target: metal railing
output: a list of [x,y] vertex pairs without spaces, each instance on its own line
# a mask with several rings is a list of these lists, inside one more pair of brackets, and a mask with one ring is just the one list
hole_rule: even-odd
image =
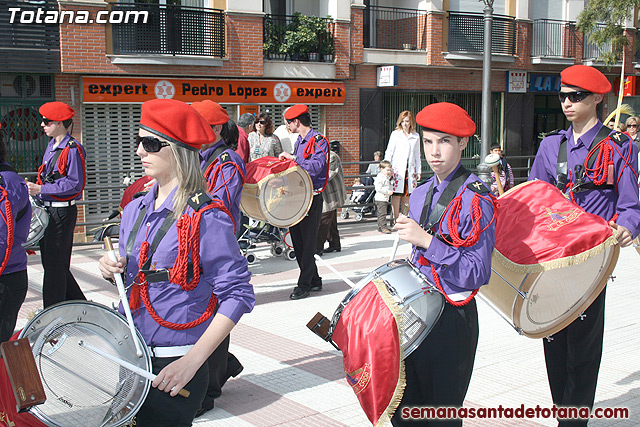
[[575,58],[576,54],[576,27],[574,22],[570,22],[550,19],[538,19],[533,21],[533,25],[532,56],[547,57]]
[[[215,57],[225,57],[225,15],[223,10],[164,4],[134,3],[111,3],[111,11],[136,12],[139,22],[132,22],[133,18],[128,22],[112,25],[113,54],[154,54],[177,55],[191,55]],[[147,16],[146,23],[141,23],[142,17],[141,13]]]
[[[597,60],[601,57],[603,53],[608,53],[612,52],[612,47],[611,42],[599,45],[594,43],[590,41],[590,35],[585,33],[584,36],[584,40],[583,59],[588,60]],[[600,29],[606,26],[603,24],[599,24],[596,26]]]
[[323,62],[333,62],[335,47],[334,42],[335,26],[331,18],[311,17],[297,13],[293,15],[265,15],[263,19],[263,53],[265,59],[296,61]]
[[[449,52],[458,52],[483,53],[484,28],[484,16],[480,13],[449,12],[448,48]],[[497,54],[504,54],[515,55],[516,51],[516,39],[517,29],[516,22],[514,17],[498,15],[493,15],[492,34],[492,53]]]
[[364,10],[364,47],[369,48],[416,50],[426,50],[427,46],[427,16],[426,11],[420,10],[393,7],[369,6]]

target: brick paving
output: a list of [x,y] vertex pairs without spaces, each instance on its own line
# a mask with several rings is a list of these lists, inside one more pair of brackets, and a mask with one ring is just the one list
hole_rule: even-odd
[[[214,409],[196,420],[193,425],[200,427],[227,426],[365,426],[369,424],[343,374],[340,353],[308,330],[305,325],[318,310],[329,318],[350,288],[325,267],[319,266],[325,289],[303,300],[291,301],[287,298],[297,280],[298,270],[296,262],[272,256],[267,245],[259,244],[254,252],[259,259],[251,267],[257,302],[253,312],[244,316],[232,333],[231,350],[245,366],[243,373],[227,383]],[[486,304],[478,302],[480,333],[474,371],[465,405],[470,408],[511,407],[550,407],[552,403],[545,374],[542,341],[520,336]],[[608,285],[607,296],[604,351],[596,399],[596,407],[629,407],[630,418],[622,420],[592,419],[590,426],[634,426],[640,424],[640,325],[638,319],[638,255],[633,248],[622,249],[614,275],[616,280]],[[394,237],[375,232],[375,223],[340,223],[343,252],[327,254],[323,257],[351,280],[356,281],[387,261]],[[96,265],[103,249],[96,247],[74,248],[72,271],[89,298],[109,306],[117,301],[116,289],[101,279]],[[41,306],[42,269],[38,255],[29,257],[29,293],[20,313],[19,328],[26,323],[27,315]],[[465,421],[467,426],[552,426],[556,424],[553,419],[535,418],[526,420],[494,419]],[[407,257],[410,245],[401,244],[397,257]]]

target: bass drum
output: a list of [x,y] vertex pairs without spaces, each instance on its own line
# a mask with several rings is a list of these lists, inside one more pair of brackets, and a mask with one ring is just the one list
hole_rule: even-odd
[[24,247],[32,247],[36,245],[44,235],[46,229],[49,223],[49,212],[42,206],[38,200],[30,196],[30,200],[32,208],[32,214],[29,232],[27,239],[22,245]]

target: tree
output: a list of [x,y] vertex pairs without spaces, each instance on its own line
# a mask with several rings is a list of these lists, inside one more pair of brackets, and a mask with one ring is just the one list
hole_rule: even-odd
[[589,37],[590,41],[600,46],[611,43],[612,48],[612,52],[604,52],[601,57],[604,63],[610,65],[619,61],[628,42],[624,35],[623,27],[624,23],[634,16],[635,8],[639,6],[640,0],[589,0],[585,6],[584,10],[580,13],[577,19],[577,28]]

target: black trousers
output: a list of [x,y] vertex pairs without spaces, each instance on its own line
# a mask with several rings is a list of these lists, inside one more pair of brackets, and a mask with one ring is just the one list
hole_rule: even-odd
[[[578,318],[560,332],[552,335],[553,341],[543,340],[547,372],[553,401],[556,406],[573,407],[586,407],[593,408],[599,369],[602,355],[603,343],[606,287],[585,312],[583,319]],[[587,425],[588,420],[568,421],[559,420],[559,425]]]
[[296,257],[300,270],[297,286],[304,289],[309,290],[311,286],[321,284],[321,278],[318,274],[317,268],[314,256],[316,251],[318,230],[322,213],[322,194],[314,195],[311,206],[307,215],[304,219],[294,226],[290,227],[290,232]]
[[0,343],[8,340],[13,335],[16,324],[19,311],[27,293],[28,287],[27,269],[21,271],[0,275]]
[[462,420],[424,420],[402,419],[403,407],[409,406],[428,407],[462,407],[470,382],[478,340],[478,320],[476,303],[474,299],[463,307],[456,307],[446,303],[442,314],[431,332],[418,348],[405,360],[406,384],[403,397],[392,419],[393,426],[424,426],[436,424],[462,425]]
[[212,400],[221,396],[222,392],[222,388],[229,378],[243,366],[233,354],[228,351],[230,339],[230,335],[228,335],[219,345],[207,360],[209,372],[209,380],[207,389],[206,398]]
[[44,270],[43,293],[43,302],[45,308],[57,303],[68,300],[86,300],[85,296],[70,271],[70,264],[73,240],[73,234],[77,217],[77,205],[65,207],[47,207],[50,217],[49,224],[40,243],[41,258]]
[[[191,426],[196,413],[199,409],[206,392],[208,381],[208,364],[204,363],[196,373],[194,377],[184,388],[190,392],[188,399],[178,395],[172,398],[169,394],[152,387],[150,388],[149,393],[135,419],[135,427],[184,427]],[[180,357],[170,358],[152,358],[153,373],[157,375],[161,370]]]
[[319,251],[323,249],[325,241],[328,241],[331,248],[341,247],[340,238],[337,223],[337,209],[332,211],[322,213],[320,223],[318,230],[317,243],[316,249]]

